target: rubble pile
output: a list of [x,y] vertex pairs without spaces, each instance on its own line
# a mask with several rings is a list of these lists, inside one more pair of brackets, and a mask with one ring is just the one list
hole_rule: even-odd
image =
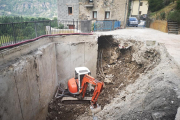
[[114,40],[111,36],[104,36],[99,38],[99,40],[98,45],[99,45],[98,49],[99,53],[98,58],[98,62],[97,67],[98,65],[97,74],[97,79],[104,82],[106,86],[105,87],[104,92],[100,95],[103,99],[98,100],[100,104],[104,107],[107,104],[114,98],[116,94],[119,94],[119,90],[120,91],[130,84],[134,83],[137,78],[142,74],[152,69],[157,66],[160,62],[161,61],[159,52],[152,48],[148,49],[144,49],[143,46],[144,45],[142,42],[126,41],[121,40],[121,41]]
[[[99,46],[98,69],[98,79],[104,81],[106,85],[104,91],[101,95],[103,99],[98,99],[99,103],[102,103],[103,108],[100,112],[95,115],[99,120],[108,120],[112,119],[117,120],[175,120],[173,119],[179,120],[177,110],[179,106],[180,98],[180,81],[179,68],[168,53],[163,45],[158,43],[152,44],[146,44],[146,42],[137,41],[129,40],[124,40],[118,39],[114,40],[112,36],[102,36],[99,40]],[[76,119],[79,120],[85,120],[90,119],[93,117],[86,114],[83,114]]]
[[49,103],[48,114],[46,120],[74,120],[80,115],[85,113],[85,110],[86,112],[88,108],[89,110],[89,104],[67,104],[61,103],[61,99],[55,99],[55,98]]

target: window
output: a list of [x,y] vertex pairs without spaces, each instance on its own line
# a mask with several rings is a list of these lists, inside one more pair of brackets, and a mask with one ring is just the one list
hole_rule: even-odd
[[133,17],[131,17],[130,16],[129,21],[137,21],[137,18]]
[[97,11],[93,11],[93,19],[97,19]]
[[110,13],[111,12],[107,11],[105,13],[105,19],[109,19],[110,17]]
[[139,11],[139,15],[141,15],[141,11]]
[[72,7],[68,7],[68,14],[71,15],[72,15]]
[[143,6],[143,2],[140,2],[140,6]]
[[93,2],[93,0],[89,0],[89,2]]
[[78,74],[75,70],[75,79],[78,79]]

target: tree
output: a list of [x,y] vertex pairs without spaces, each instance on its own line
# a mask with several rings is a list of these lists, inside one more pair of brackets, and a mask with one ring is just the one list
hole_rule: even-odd
[[148,0],[149,5],[149,9],[152,13],[153,12],[157,11],[163,8],[168,5],[171,1],[172,0]]
[[180,0],[177,0],[177,5],[176,9],[179,10],[180,13]]

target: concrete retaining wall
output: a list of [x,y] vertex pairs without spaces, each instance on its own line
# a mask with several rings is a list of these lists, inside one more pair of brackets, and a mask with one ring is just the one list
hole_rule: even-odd
[[[57,53],[57,67],[58,79],[61,84],[62,82],[65,87],[67,84],[67,80],[73,77],[74,77],[74,69],[75,67],[84,66],[88,67],[92,73],[92,76],[95,77],[96,75],[96,71],[97,53],[97,48],[98,48],[96,43],[93,43],[82,42],[78,43],[58,43],[56,46],[58,52]],[[63,63],[65,64],[62,64]]]
[[44,116],[47,112],[48,104],[52,97],[55,91],[57,84],[56,57],[55,45],[51,43],[47,45],[42,48],[39,48],[36,52],[29,55],[24,56],[19,60],[12,64],[11,63],[7,63],[8,65],[1,68],[0,77],[0,89],[1,87],[0,94],[0,98],[1,110],[0,115],[2,120],[11,120],[15,119],[19,120],[23,119],[25,120],[40,119],[40,120],[45,119],[46,116]]
[[74,76],[74,67],[83,66],[88,67],[91,71],[94,78],[96,75],[97,49],[98,49],[97,45],[96,36],[81,36],[78,35],[74,36],[68,36],[46,37],[40,40],[11,49],[3,51],[0,51],[1,58],[0,61],[0,102],[1,106],[0,113],[0,119],[5,120],[42,120],[46,119],[48,104],[53,97],[56,89],[59,83],[66,85],[68,79]]
[[156,20],[150,24],[150,28],[152,28],[163,32],[168,33],[167,21]]
[[58,79],[62,84],[66,86],[67,84],[67,80],[73,77],[74,77],[74,68],[77,67],[81,66],[85,66],[89,68],[93,77],[96,77],[96,71],[97,55],[98,47],[96,38],[98,37],[94,36],[69,36],[63,37],[62,35],[62,38],[57,37],[53,39],[56,44],[57,56],[57,69]]

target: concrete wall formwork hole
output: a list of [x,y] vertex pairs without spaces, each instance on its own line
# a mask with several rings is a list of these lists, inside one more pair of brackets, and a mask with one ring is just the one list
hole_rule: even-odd
[[[88,67],[91,71],[94,78],[96,74],[97,50],[97,42],[95,36],[76,36],[63,36],[43,38],[47,40],[41,41],[37,41],[20,46],[17,48],[11,48],[17,51],[5,50],[0,53],[4,55],[0,62],[0,102],[1,106],[0,113],[0,119],[5,120],[12,120],[16,119],[21,120],[30,120],[35,119],[42,120],[46,119],[48,104],[53,97],[57,87],[59,83],[66,85],[69,78],[74,77],[74,67],[84,66]],[[39,44],[40,47],[33,48],[35,44]],[[25,49],[29,46],[28,50],[32,49],[29,53]],[[13,56],[17,55],[17,57]]]

